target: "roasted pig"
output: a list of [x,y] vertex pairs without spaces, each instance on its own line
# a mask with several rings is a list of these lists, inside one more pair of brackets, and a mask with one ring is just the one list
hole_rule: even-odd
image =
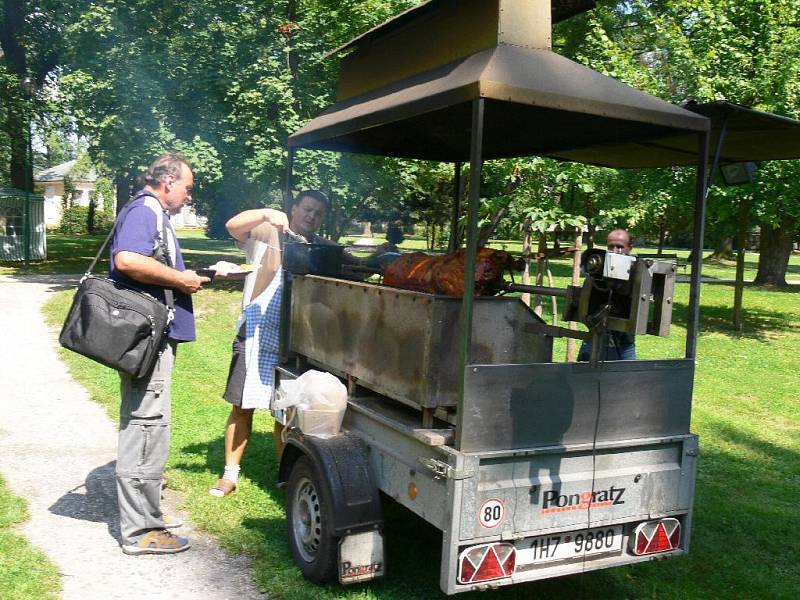
[[[462,249],[455,253],[444,255],[429,255],[422,253],[405,254],[390,264],[384,272],[384,284],[394,287],[438,295],[461,296],[464,291],[464,277],[466,250]],[[507,252],[485,248],[479,248],[476,258],[475,273],[475,295],[491,294],[499,287],[503,280],[503,275],[506,269],[521,269],[520,261]]]

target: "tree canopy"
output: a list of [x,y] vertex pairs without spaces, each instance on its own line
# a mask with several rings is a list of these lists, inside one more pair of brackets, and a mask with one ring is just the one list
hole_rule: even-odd
[[[136,176],[154,155],[171,148],[186,154],[197,174],[196,210],[209,216],[213,235],[229,215],[247,206],[280,205],[285,182],[286,137],[333,102],[338,63],[324,53],[415,4],[415,0],[201,0],[179,5],[156,0],[6,0],[0,23],[0,100],[0,180],[22,188],[26,116],[32,114],[41,164],[75,153],[66,147],[78,132],[95,162],[114,175],[120,200],[130,193]],[[588,66],[672,102],[725,100],[790,116],[798,116],[800,87],[800,4],[795,0],[737,0],[604,1],[593,11],[560,23],[554,31],[554,50]],[[679,169],[626,172],[567,165],[547,160],[529,158],[486,164],[483,213],[484,234],[518,235],[520,220],[549,218],[570,228],[583,215],[590,228],[626,226],[649,238],[685,240],[691,201],[690,173]],[[397,219],[402,208],[430,225],[432,242],[447,235],[453,167],[377,158],[302,151],[295,160],[296,186],[316,186],[334,197],[336,209],[327,227],[334,236],[352,219]],[[779,163],[761,165],[756,183],[740,188],[714,189],[709,211],[711,242],[719,245],[734,232],[740,207],[746,207],[768,246],[786,258],[800,221],[796,165]],[[764,283],[781,283],[780,256],[762,273]],[[28,76],[39,90],[28,99],[20,83]]]

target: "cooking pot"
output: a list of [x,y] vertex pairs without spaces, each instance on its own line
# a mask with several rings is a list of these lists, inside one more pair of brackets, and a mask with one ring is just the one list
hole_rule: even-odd
[[283,251],[283,268],[294,274],[306,274],[330,276],[341,276],[343,256],[344,247],[335,245],[294,242],[289,241],[284,244]]

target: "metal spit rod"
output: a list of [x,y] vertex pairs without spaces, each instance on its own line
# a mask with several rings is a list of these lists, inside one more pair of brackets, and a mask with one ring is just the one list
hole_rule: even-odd
[[506,283],[502,288],[507,291],[526,293],[543,295],[561,297],[567,297],[568,293],[567,289],[560,288],[510,283]]

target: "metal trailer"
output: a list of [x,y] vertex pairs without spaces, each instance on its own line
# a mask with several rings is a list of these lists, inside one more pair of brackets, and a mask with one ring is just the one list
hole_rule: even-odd
[[[463,161],[470,163],[464,298],[439,297],[330,276],[298,275],[285,283],[280,379],[294,378],[310,367],[330,371],[347,382],[350,395],[341,434],[326,438],[305,435],[289,421],[279,467],[279,481],[287,486],[290,544],[295,560],[307,578],[320,582],[336,578],[343,583],[368,580],[385,573],[379,491],[389,496],[442,531],[441,590],[450,594],[682,555],[689,551],[698,441],[690,429],[709,142],[709,119],[635,90],[550,52],[550,15],[557,19],[560,3],[535,0],[429,1],[355,40],[343,60],[338,103],[291,136],[286,192],[292,188],[292,156],[300,148],[357,152],[454,162],[458,179]],[[694,139],[697,165],[693,262],[685,358],[678,360],[552,363],[552,337],[581,335],[545,324],[516,298],[476,298],[473,293],[482,161],[487,159],[523,155],[553,156],[618,167],[679,163],[659,141],[679,137]],[[642,295],[643,308],[607,327],[665,335],[670,315],[648,328],[650,294],[671,306],[671,287],[662,285]],[[461,195],[455,199],[454,225],[461,211]],[[284,423],[287,415],[272,411]]]

